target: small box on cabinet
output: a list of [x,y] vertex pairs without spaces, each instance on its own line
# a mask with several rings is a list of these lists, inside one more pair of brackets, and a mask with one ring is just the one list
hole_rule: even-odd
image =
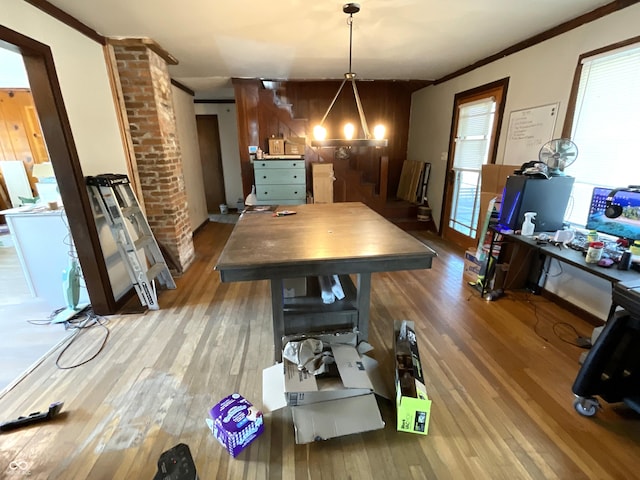
[[287,155],[305,155],[306,137],[289,137],[285,142],[284,149],[285,149],[284,153]]
[[284,138],[277,138],[273,137],[268,139],[269,149],[269,155],[282,155],[285,153]]

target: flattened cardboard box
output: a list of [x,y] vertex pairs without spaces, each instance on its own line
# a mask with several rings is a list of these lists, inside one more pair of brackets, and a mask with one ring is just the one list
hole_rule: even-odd
[[331,344],[340,374],[339,379],[316,379],[309,375],[298,375],[297,366],[286,360],[263,370],[263,412],[267,413],[291,405],[297,444],[303,444],[350,434],[380,429],[385,425],[377,405],[375,394],[388,398],[390,397],[378,371],[378,365],[375,360],[365,355],[360,356],[355,346],[340,344]]

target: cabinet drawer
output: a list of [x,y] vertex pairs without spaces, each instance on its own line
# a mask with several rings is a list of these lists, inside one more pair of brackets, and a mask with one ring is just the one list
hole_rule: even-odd
[[265,168],[272,169],[283,169],[287,168],[292,169],[298,168],[305,169],[305,161],[301,159],[302,160],[258,160],[254,161],[254,169],[261,169]]
[[267,185],[282,184],[292,184],[294,185],[305,184],[306,174],[304,169],[273,169],[255,168],[255,181],[256,185],[262,185],[269,184]]
[[262,185],[256,186],[256,195],[258,200],[263,201],[273,201],[289,199],[298,199],[302,200],[306,198],[306,189],[304,184],[299,185]]

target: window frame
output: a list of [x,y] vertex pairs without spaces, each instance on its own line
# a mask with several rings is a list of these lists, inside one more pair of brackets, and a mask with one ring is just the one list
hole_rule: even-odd
[[584,59],[598,55],[604,54],[634,44],[640,44],[640,35],[632,38],[581,54],[578,58],[577,64],[573,80],[565,118],[562,131],[562,138],[571,138],[572,133],[579,86],[582,73]]
[[[573,80],[562,130],[562,137],[572,139],[572,132],[573,132],[579,88],[585,60],[597,56],[609,53],[622,48],[635,45],[640,47],[640,36],[637,36],[618,42],[581,54],[578,58]],[[577,227],[583,228],[585,226],[580,224],[570,223]],[[569,208],[572,208],[573,197],[573,193],[570,201]],[[567,221],[567,215],[565,212],[565,221]],[[606,188],[610,187],[607,185],[602,185]],[[577,176],[575,180],[580,180]],[[581,147],[578,144],[578,149]]]

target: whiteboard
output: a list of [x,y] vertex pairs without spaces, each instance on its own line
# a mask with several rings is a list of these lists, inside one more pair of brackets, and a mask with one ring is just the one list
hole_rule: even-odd
[[528,161],[537,160],[540,149],[545,143],[553,139],[559,103],[513,111],[510,115],[508,133],[503,162],[504,164],[519,165]]

